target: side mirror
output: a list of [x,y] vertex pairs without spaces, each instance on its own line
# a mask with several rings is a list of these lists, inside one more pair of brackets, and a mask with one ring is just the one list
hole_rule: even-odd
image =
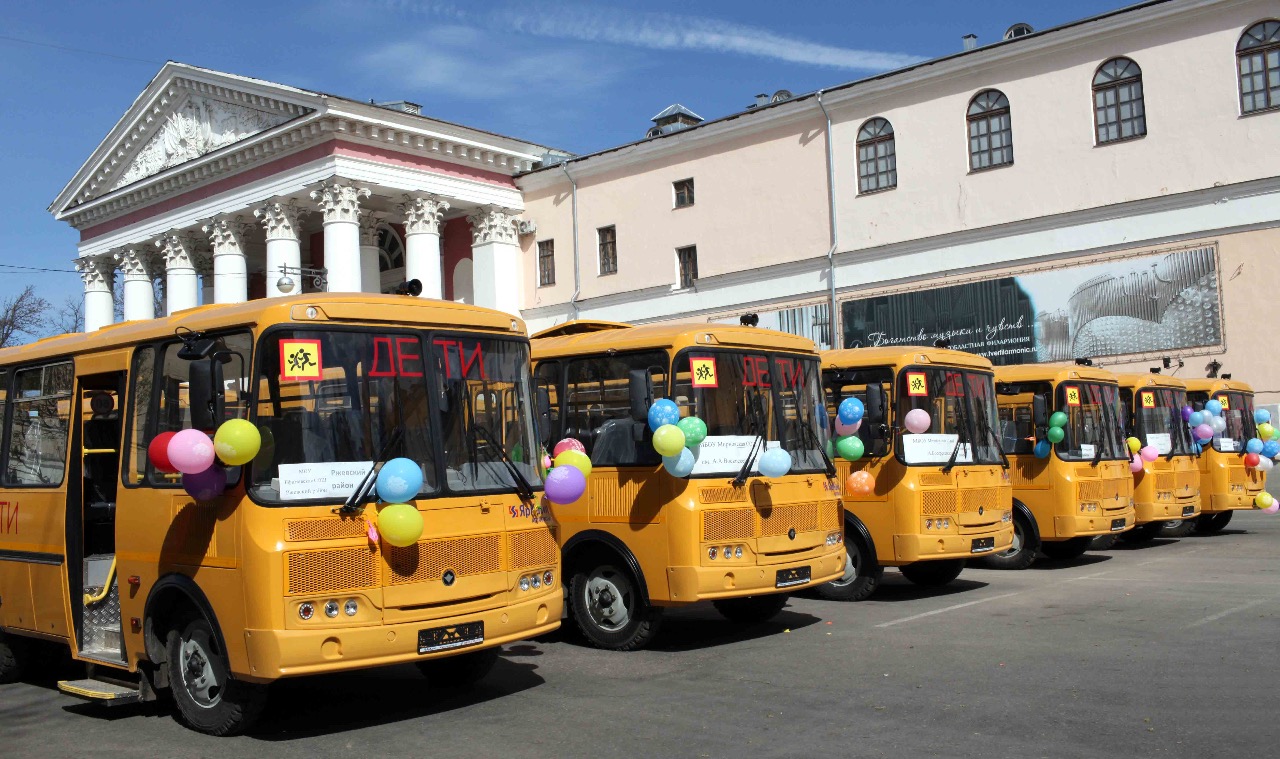
[[192,429],[212,430],[217,428],[225,418],[225,399],[222,360],[216,355],[206,360],[192,361],[189,365],[189,402]]
[[634,369],[629,371],[628,382],[628,388],[630,404],[630,416],[634,421],[643,422],[647,421],[649,409],[653,402],[654,389],[651,377],[647,369]]
[[1048,426],[1048,419],[1047,400],[1043,394],[1036,393],[1033,396],[1032,406],[1033,410],[1033,425],[1038,430]]

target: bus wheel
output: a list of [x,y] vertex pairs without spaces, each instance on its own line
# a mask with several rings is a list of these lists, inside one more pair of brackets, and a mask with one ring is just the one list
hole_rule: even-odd
[[18,651],[22,647],[20,642],[16,640],[14,636],[6,636],[4,632],[0,631],[0,683],[12,683],[20,679],[23,673],[24,655],[26,651]]
[[432,687],[463,689],[473,685],[488,675],[497,661],[500,648],[495,646],[487,649],[452,655],[447,657],[417,662],[417,667]]
[[1087,536],[1058,541],[1042,542],[1040,549],[1048,558],[1061,561],[1074,559],[1082,555],[1088,550],[1093,540],[1093,536]]
[[589,643],[597,647],[612,650],[635,650],[645,647],[657,633],[662,621],[662,609],[650,605],[629,573],[609,564],[602,564],[574,574],[570,589],[571,606],[576,624]]
[[1147,542],[1156,538],[1160,533],[1164,526],[1164,522],[1156,521],[1138,525],[1127,531],[1120,533],[1118,537],[1120,541],[1129,544],[1135,544]]
[[1195,527],[1195,519],[1187,519],[1183,520],[1172,520],[1163,523],[1163,528],[1160,534],[1166,537],[1184,537],[1190,534]]
[[1116,544],[1118,539],[1117,534],[1107,534],[1094,537],[1088,550],[1100,551],[1112,549]]
[[965,567],[965,559],[952,559],[950,560],[927,560],[904,565],[899,568],[903,575],[914,584],[924,587],[940,587],[946,585],[956,579]]
[[982,562],[985,566],[996,569],[1009,570],[1020,570],[1028,568],[1034,561],[1036,557],[1036,550],[1040,547],[1031,524],[1016,510],[1014,516],[1014,532],[1012,544],[1009,550],[985,557]]
[[861,601],[872,595],[878,586],[884,570],[873,555],[856,539],[851,536],[849,528],[846,528],[845,542],[846,552],[846,566],[844,575],[839,579],[823,584],[817,588],[818,594],[825,599],[840,601]]
[[266,687],[232,679],[226,656],[210,623],[199,615],[180,628],[170,631],[167,641],[168,677],[174,700],[184,722],[195,731],[217,736],[240,734],[255,723],[266,703]]
[[1195,519],[1195,525],[1194,529],[1197,534],[1207,535],[1219,532],[1230,522],[1234,512],[1232,511],[1225,511],[1221,512],[1208,514],[1203,514]]
[[756,624],[765,622],[771,619],[781,612],[789,598],[788,594],[779,593],[767,595],[717,600],[712,603],[715,609],[728,620],[742,624]]

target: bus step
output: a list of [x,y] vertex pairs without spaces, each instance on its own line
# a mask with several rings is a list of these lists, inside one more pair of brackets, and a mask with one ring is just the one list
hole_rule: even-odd
[[92,678],[88,679],[65,681],[58,681],[58,687],[60,691],[79,698],[109,706],[138,703],[143,700],[139,687],[115,682],[109,682]]

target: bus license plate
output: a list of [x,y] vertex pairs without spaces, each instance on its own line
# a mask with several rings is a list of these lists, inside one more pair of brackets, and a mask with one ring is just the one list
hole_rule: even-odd
[[1110,526],[1111,531],[1115,532],[1124,531],[1126,522],[1125,518],[1118,518],[1112,520],[1111,527]]
[[811,568],[807,566],[777,570],[775,588],[782,588],[806,584],[811,580]]
[[1194,506],[1184,506],[1182,510],[1182,516],[1186,517],[1191,516],[1194,512]]
[[484,621],[477,621],[458,625],[420,630],[418,634],[418,652],[422,654],[466,647],[480,644],[484,642]]
[[972,539],[971,553],[982,553],[994,550],[994,536],[990,537]]

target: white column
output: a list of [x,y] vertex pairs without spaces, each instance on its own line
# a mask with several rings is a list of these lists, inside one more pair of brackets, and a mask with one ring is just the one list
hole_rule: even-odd
[[95,331],[114,322],[113,286],[114,282],[114,267],[112,257],[104,256],[81,257],[75,260],[75,266],[82,279],[84,286],[84,328],[86,333]]
[[199,305],[215,304],[212,253],[207,251],[197,255],[194,260],[195,267],[198,277],[200,290],[199,295]]
[[467,217],[472,226],[473,238],[472,251],[474,304],[515,314],[519,314],[520,263],[515,210],[486,205]]
[[405,221],[406,239],[405,243],[406,281],[417,279],[422,285],[421,298],[443,299],[443,265],[441,247],[441,230],[444,212],[450,208],[449,203],[437,196],[425,193],[403,195],[404,202],[397,208]]
[[247,267],[245,247],[245,238],[252,226],[242,215],[231,217],[220,217],[203,226],[202,231],[208,234],[212,248],[213,270],[213,302],[220,304],[242,303],[247,301]]
[[381,284],[380,251],[378,241],[380,226],[386,214],[365,210],[361,210],[359,220],[361,281],[363,293],[381,293]]
[[[301,267],[301,258],[298,231],[299,221],[308,211],[300,206],[292,199],[270,202],[253,212],[263,225],[266,233],[266,297],[280,297],[290,294],[279,291],[277,284],[283,274],[281,267],[286,265],[294,269]],[[296,272],[290,275],[297,282],[291,294],[301,293],[301,278]]]
[[179,311],[196,307],[198,303],[198,281],[195,264],[201,242],[195,234],[188,231],[174,230],[154,242],[163,257],[166,274],[165,280],[166,314],[172,315]]
[[155,318],[155,294],[153,282],[153,254],[148,250],[138,247],[129,247],[114,253],[114,260],[118,269],[124,274],[123,291],[123,321],[150,320]]
[[321,188],[312,192],[311,197],[319,206],[323,214],[324,260],[327,271],[328,290],[332,292],[362,292],[361,244],[359,230],[359,200],[371,196],[369,188],[357,187],[336,178],[322,184]]

